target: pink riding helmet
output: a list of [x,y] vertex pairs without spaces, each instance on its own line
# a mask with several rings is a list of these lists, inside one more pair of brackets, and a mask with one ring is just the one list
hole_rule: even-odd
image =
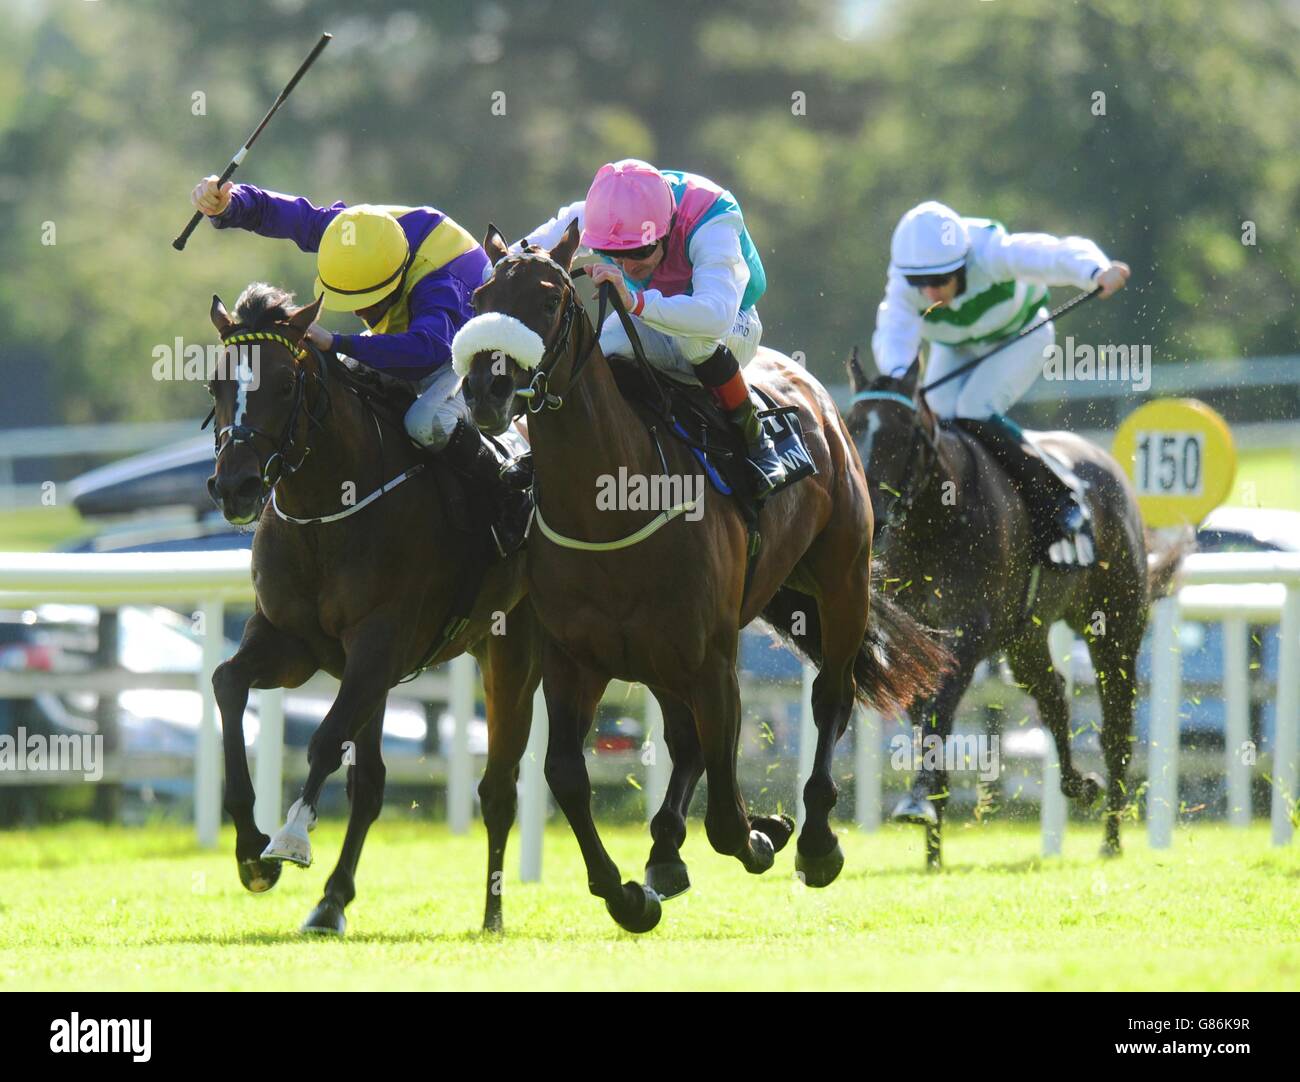
[[586,197],[581,243],[590,249],[605,250],[635,249],[657,241],[667,234],[675,207],[673,193],[667,181],[658,170],[646,162],[634,159],[626,159],[602,166],[596,175]]

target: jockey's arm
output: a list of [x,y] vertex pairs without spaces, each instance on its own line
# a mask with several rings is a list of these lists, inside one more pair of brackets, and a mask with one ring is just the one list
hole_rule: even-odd
[[1111,267],[1111,262],[1094,241],[1078,236],[1057,237],[1041,233],[1020,233],[1008,234],[999,230],[991,239],[979,255],[980,262],[995,281],[1016,280],[1049,286],[1071,286],[1083,290],[1091,290],[1095,276]]
[[736,320],[751,275],[741,252],[739,216],[732,214],[723,214],[701,226],[691,238],[687,253],[692,267],[691,293],[664,297],[657,288],[640,291],[640,318],[648,325],[667,334],[683,337],[722,340],[729,334]]
[[520,241],[510,245],[511,252],[520,252],[525,242],[550,250],[560,241],[571,222],[576,218],[580,230],[585,226],[585,201],[579,201],[560,208],[555,217],[540,225]]
[[414,381],[423,378],[448,362],[451,352],[451,342],[459,325],[463,322],[467,303],[464,285],[456,278],[434,272],[419,280],[409,296],[410,321],[408,330],[394,334],[336,334],[333,338],[334,349],[393,376]]
[[264,190],[248,184],[235,184],[231,191],[230,203],[224,212],[209,219],[216,228],[241,228],[266,237],[293,240],[303,252],[318,252],[321,238],[330,221],[347,206],[339,200],[328,207],[317,207],[307,199]]
[[921,345],[924,323],[921,313],[917,311],[914,298],[915,291],[908,286],[903,275],[891,270],[888,275],[885,295],[878,307],[875,327],[871,344],[877,370],[886,375],[901,376],[914,360]]

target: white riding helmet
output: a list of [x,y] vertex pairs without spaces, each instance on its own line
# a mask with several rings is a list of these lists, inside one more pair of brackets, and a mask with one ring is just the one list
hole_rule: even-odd
[[893,234],[891,244],[892,266],[904,275],[921,275],[942,274],[956,270],[965,263],[970,245],[969,233],[961,217],[949,207],[936,201],[926,201],[914,207],[902,216]]

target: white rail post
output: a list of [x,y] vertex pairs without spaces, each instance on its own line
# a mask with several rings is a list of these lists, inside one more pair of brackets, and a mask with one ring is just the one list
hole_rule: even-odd
[[1297,798],[1298,759],[1300,755],[1300,671],[1300,587],[1294,581],[1288,584],[1279,627],[1280,657],[1276,707],[1273,763],[1273,785],[1271,811],[1273,845],[1289,844],[1293,835],[1291,814]]
[[882,792],[881,717],[877,711],[859,705],[855,709],[854,726],[855,778],[855,816],[858,828],[866,832],[875,832],[880,828],[882,816]]
[[520,877],[523,882],[536,882],[542,879],[542,842],[547,810],[547,787],[544,775],[544,767],[548,738],[548,718],[543,688],[539,685],[534,694],[532,719],[528,742],[520,765]]
[[258,694],[259,722],[255,771],[255,820],[262,831],[271,835],[281,825],[283,768],[284,722],[284,689],[261,689]]
[[644,726],[644,741],[641,753],[641,759],[646,768],[644,774],[644,786],[647,821],[653,819],[665,797],[670,769],[670,757],[665,740],[662,710],[658,701],[649,689],[645,687]]
[[1176,598],[1164,598],[1153,606],[1152,674],[1149,737],[1147,807],[1149,845],[1157,850],[1171,846],[1178,801],[1179,706],[1181,695],[1181,655],[1178,640],[1179,604]]
[[[1062,852],[1063,840],[1067,819],[1067,805],[1061,786],[1061,772],[1060,757],[1056,744],[1048,727],[1043,725],[1045,740],[1042,776],[1042,796],[1040,808],[1041,848],[1043,857],[1059,856]],[[1069,627],[1062,622],[1057,622],[1050,628],[1048,643],[1053,665],[1064,680],[1064,693],[1068,711],[1073,701],[1073,677],[1071,660],[1074,637]]]
[[217,713],[212,681],[215,670],[223,660],[223,627],[224,605],[221,600],[202,602],[200,609],[202,624],[202,656],[199,680],[202,707],[195,754],[194,776],[195,824],[199,845],[211,848],[217,845],[221,814],[221,776]]
[[802,671],[801,706],[798,740],[798,776],[796,797],[797,825],[802,828],[806,813],[803,794],[805,785],[810,778],[815,757],[817,734],[812,712],[812,686],[818,672],[811,664],[804,664]]
[[463,834],[468,830],[472,816],[473,802],[473,779],[472,760],[469,749],[469,725],[474,713],[476,664],[472,655],[465,653],[450,662],[450,707],[453,718],[453,735],[447,763],[448,774],[447,795],[449,829],[454,834]]
[[1225,760],[1228,822],[1235,827],[1249,826],[1251,820],[1250,769],[1244,750],[1249,738],[1250,685],[1249,674],[1249,630],[1246,618],[1239,616],[1229,616],[1222,621],[1223,652],[1223,694],[1225,705]]

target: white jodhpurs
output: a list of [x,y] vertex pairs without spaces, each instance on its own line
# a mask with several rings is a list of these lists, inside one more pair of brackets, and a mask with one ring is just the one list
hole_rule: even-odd
[[[1049,322],[1019,341],[1011,343],[988,360],[961,376],[927,393],[927,402],[940,418],[986,419],[995,414],[1003,414],[1025,394],[1042,372],[1047,360],[1046,352],[1055,342],[1054,325]],[[991,349],[997,343],[981,343],[956,347],[931,342],[923,383],[930,384]],[[1040,309],[1032,319],[1037,320],[1047,316],[1046,309]]]
[[[676,337],[650,327],[636,316],[632,317],[649,363],[656,368],[685,382],[695,382],[694,366],[708,359],[721,343],[726,345],[743,368],[755,355],[761,341],[762,325],[755,308],[740,311],[728,335],[722,339]],[[618,316],[615,312],[607,318],[600,332],[600,347],[606,356],[632,357],[632,348]]]
[[405,428],[413,440],[435,452],[442,449],[461,420],[471,424],[469,412],[462,393],[460,378],[449,363],[418,384],[422,389],[419,397],[405,415]]

